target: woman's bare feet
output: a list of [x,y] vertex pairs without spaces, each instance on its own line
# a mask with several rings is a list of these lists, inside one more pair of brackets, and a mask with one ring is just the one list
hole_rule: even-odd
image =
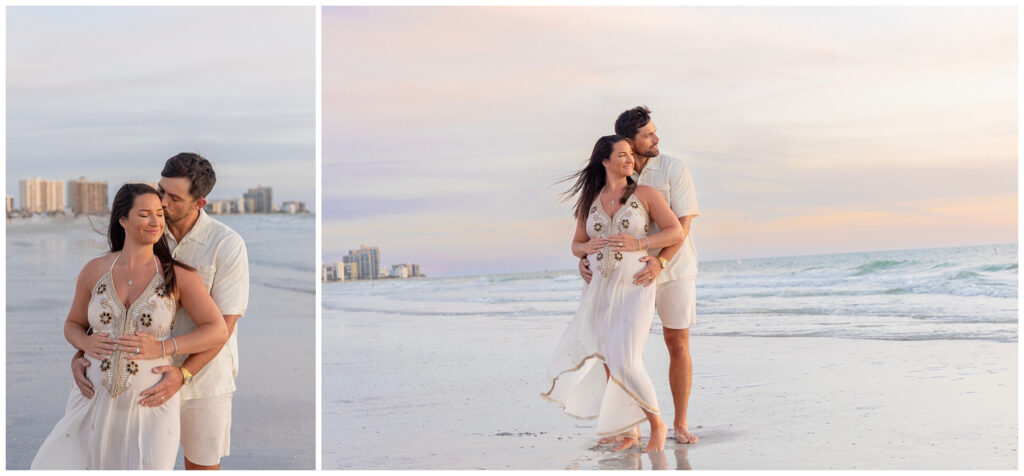
[[607,436],[599,439],[598,444],[602,445],[615,443],[619,442],[624,438],[620,435],[610,435],[612,436]]
[[648,452],[663,451],[665,445],[667,433],[667,425],[663,422],[659,418],[657,422],[651,422],[651,435],[648,444],[644,447],[644,452]]
[[[598,444],[604,445],[605,444],[621,443],[625,435],[613,435],[609,436],[606,436],[598,440]],[[638,425],[634,430],[630,436],[634,438],[639,439],[641,435],[640,428]]]
[[621,442],[619,445],[613,449],[614,452],[623,451],[639,445],[639,438],[631,436],[623,436]]
[[683,444],[692,444],[698,442],[699,438],[689,432],[686,426],[679,427],[674,427],[674,437],[678,443]]

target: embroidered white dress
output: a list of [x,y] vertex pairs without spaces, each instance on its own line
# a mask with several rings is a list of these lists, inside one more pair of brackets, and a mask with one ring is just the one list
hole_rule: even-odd
[[[149,360],[128,360],[130,354],[115,351],[110,358],[99,361],[91,357],[87,373],[95,392],[92,400],[82,396],[76,386],[72,385],[64,416],[43,443],[31,464],[31,469],[173,469],[179,444],[180,402],[178,394],[156,408],[139,406],[140,393],[158,382],[163,375],[151,372],[154,367],[171,364],[171,357]],[[170,337],[176,307],[173,299],[164,292],[162,275],[158,271],[140,296],[125,309],[113,286],[109,270],[94,286],[88,306],[88,321],[95,332],[109,332],[111,336],[130,335],[137,331],[152,334],[160,341]]]
[[[646,420],[644,410],[659,414],[654,387],[647,373],[643,360],[643,351],[654,319],[656,286],[639,286],[633,283],[633,276],[647,265],[639,259],[648,254],[644,251],[613,251],[610,245],[599,252],[588,256],[593,278],[583,291],[579,309],[559,342],[548,366],[551,388],[543,396],[562,405],[567,414],[581,418],[598,418],[598,435],[630,433],[633,426]],[[633,194],[613,216],[608,216],[597,200],[592,204],[586,223],[587,233],[591,238],[625,233],[637,238],[646,236],[649,229],[649,214],[637,197]],[[608,378],[604,366],[608,366]]]

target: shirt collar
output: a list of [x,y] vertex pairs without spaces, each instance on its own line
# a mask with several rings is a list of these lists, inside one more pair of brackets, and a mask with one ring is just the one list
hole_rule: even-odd
[[638,180],[641,174],[650,170],[660,170],[660,161],[661,155],[649,158],[641,173],[634,172],[633,176],[634,180]]
[[[200,209],[198,218],[193,226],[185,235],[180,242],[176,242],[178,245],[190,240],[202,245],[206,245],[209,236],[210,224],[212,220],[204,210]],[[165,229],[165,235],[169,236],[171,241],[175,242],[174,238],[169,229]]]

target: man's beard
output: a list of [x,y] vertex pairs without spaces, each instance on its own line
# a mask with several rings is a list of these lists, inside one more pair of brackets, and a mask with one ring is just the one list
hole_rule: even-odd
[[189,215],[189,212],[186,212],[179,216],[175,216],[170,213],[165,209],[164,212],[164,219],[167,224],[177,223],[185,218]]
[[656,157],[660,154],[659,153],[655,151],[654,147],[650,148],[646,151],[645,152],[641,152],[637,151],[636,154],[637,155],[648,158],[652,158]]

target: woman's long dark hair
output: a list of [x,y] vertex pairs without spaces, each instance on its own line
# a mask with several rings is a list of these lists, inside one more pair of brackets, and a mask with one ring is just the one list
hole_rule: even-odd
[[[160,196],[157,190],[145,183],[129,183],[122,186],[116,193],[111,206],[111,214],[107,236],[111,252],[121,251],[124,247],[126,234],[120,222],[120,218],[127,217],[138,196],[149,194]],[[161,264],[163,280],[163,288],[166,293],[173,293],[176,289],[174,266],[177,265],[189,270],[194,269],[178,261],[173,258],[165,238],[163,236],[153,245],[154,252]]]
[[[603,165],[603,161],[610,158],[614,145],[626,139],[618,135],[601,136],[595,144],[590,158],[586,166],[581,170],[562,180],[562,182],[574,181],[572,186],[563,195],[563,202],[569,200],[573,197],[579,195],[575,203],[573,216],[578,220],[585,220],[589,212],[588,208],[600,193],[606,182],[606,170]],[[627,186],[625,192],[620,200],[623,204],[637,186],[631,177],[627,177]]]

